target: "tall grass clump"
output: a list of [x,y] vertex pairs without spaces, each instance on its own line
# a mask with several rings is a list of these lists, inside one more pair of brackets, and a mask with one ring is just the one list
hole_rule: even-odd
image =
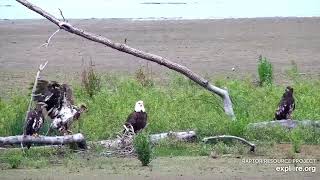
[[145,68],[141,66],[140,69],[139,67],[135,73],[135,77],[137,81],[138,82],[143,86],[153,86],[154,84],[153,80],[152,79],[152,72],[151,67],[150,69],[148,65]]
[[92,60],[91,60],[88,67],[84,69],[81,75],[82,77],[82,84],[85,90],[89,96],[90,97],[92,98],[96,93],[100,91],[101,87],[101,78],[99,74],[95,72],[94,68],[94,64],[93,64]]
[[17,168],[21,165],[23,158],[22,151],[18,150],[16,151],[12,151],[7,153],[3,153],[7,156],[3,157],[5,156],[0,156],[1,159],[5,158],[4,159],[3,163],[4,162],[8,163],[10,168],[12,169],[16,169]]
[[272,65],[268,60],[266,57],[262,57],[260,54],[259,58],[258,71],[260,85],[265,85],[263,84],[270,85],[272,84],[273,76],[273,69]]
[[303,131],[302,133],[301,129],[295,129],[291,131],[290,138],[292,146],[292,150],[296,153],[300,153],[301,151],[301,146],[303,142]]
[[139,133],[135,136],[134,143],[135,152],[137,153],[138,157],[138,158],[141,162],[143,166],[147,166],[151,161],[152,157],[152,151],[150,142],[148,133],[142,132],[143,133]]
[[22,134],[23,130],[24,120],[27,109],[27,101],[28,97],[15,94],[13,94],[11,98],[5,100],[1,100],[0,105],[0,136],[17,135]]

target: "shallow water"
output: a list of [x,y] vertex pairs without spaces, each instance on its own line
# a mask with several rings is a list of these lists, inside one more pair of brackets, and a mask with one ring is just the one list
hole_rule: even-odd
[[[148,19],[207,19],[261,17],[301,17],[320,16],[320,0],[262,0],[258,1],[254,0],[176,0],[98,0],[85,1],[71,0],[66,1],[62,0],[57,0],[53,1],[47,0],[32,0],[31,2],[46,10],[56,16],[60,16],[58,8],[62,9],[66,18],[119,18]],[[35,13],[31,13],[28,9],[19,4],[15,1],[11,0],[0,0],[0,19],[27,19],[42,18]]]

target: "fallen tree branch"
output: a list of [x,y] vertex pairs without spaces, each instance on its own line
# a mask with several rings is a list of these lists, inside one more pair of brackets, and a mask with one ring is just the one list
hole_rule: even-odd
[[308,120],[277,120],[275,121],[267,121],[263,122],[253,123],[248,124],[247,128],[257,129],[260,128],[267,128],[274,127],[278,126],[291,129],[293,128],[300,127],[320,128],[320,121]]
[[[161,140],[170,138],[181,141],[192,141],[196,139],[196,135],[195,131],[189,131],[185,132],[169,132],[165,133],[153,134],[149,136],[150,140],[151,143],[155,144],[161,141]],[[107,148],[112,149],[117,149],[121,146],[123,146],[123,139],[119,138],[115,139],[107,140],[105,140],[100,141],[99,144],[100,144]]]
[[157,63],[182,74],[189,78],[212,93],[216,94],[222,98],[224,103],[224,109],[225,113],[233,119],[235,119],[235,115],[233,109],[232,103],[229,94],[227,90],[219,88],[209,83],[210,82],[199,75],[193,72],[186,67],[171,61],[163,57],[132,48],[125,44],[117,43],[113,42],[107,38],[87,32],[81,29],[77,28],[66,22],[60,20],[38,7],[25,0],[15,0],[25,6],[31,10],[39,14],[58,26],[59,28],[87,39],[98,43],[103,44],[111,48],[115,49],[119,51],[124,52],[143,59]]
[[219,135],[221,136],[217,136],[207,137],[202,140],[205,143],[209,143],[213,141],[222,140],[230,139],[235,140],[242,142],[242,143],[247,145],[250,146],[250,151],[254,152],[256,147],[255,144],[252,143],[240,137],[228,135]]
[[154,134],[150,135],[150,142],[154,144],[155,144],[164,139],[170,138],[173,139],[181,141],[192,141],[196,139],[196,135],[195,131],[189,131],[185,132],[170,132],[166,133]]
[[20,135],[16,136],[0,137],[0,147],[4,146],[5,145],[12,145],[19,144],[32,143],[40,145],[62,145],[76,143],[80,149],[86,149],[86,141],[84,137],[81,133],[78,133],[78,134],[62,136],[57,136],[53,137],[49,136],[37,136],[39,137],[31,136],[26,136]]

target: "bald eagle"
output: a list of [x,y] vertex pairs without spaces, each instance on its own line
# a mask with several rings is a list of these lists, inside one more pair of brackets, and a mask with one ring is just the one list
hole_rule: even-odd
[[139,132],[141,130],[146,127],[147,121],[147,114],[144,107],[143,101],[139,100],[141,101],[136,102],[134,110],[134,112],[133,112],[129,115],[125,124],[128,127],[130,124],[133,128],[135,133]]
[[292,112],[294,111],[295,107],[295,101],[293,95],[293,88],[289,86],[288,86],[285,91],[280,102],[275,114],[275,119],[278,120],[287,119],[291,119]]
[[39,103],[42,103],[46,110],[49,118],[50,117],[52,121],[48,134],[52,129],[56,129],[62,134],[67,134],[72,132],[69,129],[73,120],[79,119],[81,113],[83,113],[87,109],[83,104],[79,107],[75,106],[74,104],[72,91],[69,85],[65,84],[59,84],[58,82],[54,81],[39,80],[35,91],[34,100]]
[[[38,135],[38,134],[44,122],[43,107],[41,104],[37,104],[35,108],[32,110],[28,112],[27,116],[27,120],[25,128],[25,135],[39,136]],[[29,144],[26,144],[27,148],[29,149],[31,145],[31,143],[27,143]]]

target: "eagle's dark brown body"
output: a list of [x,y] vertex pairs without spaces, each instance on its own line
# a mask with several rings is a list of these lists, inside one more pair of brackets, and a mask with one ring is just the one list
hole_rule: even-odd
[[[44,122],[44,116],[42,110],[42,109],[38,104],[37,107],[29,112],[28,112],[26,125],[25,128],[26,128],[25,131],[26,135],[34,135],[38,134]],[[31,145],[29,142],[27,145],[26,143],[27,148],[29,149]]]
[[293,95],[293,88],[289,86],[288,86],[285,91],[280,102],[275,114],[275,119],[278,120],[287,119],[291,119],[292,113],[294,111],[295,107],[295,101]]
[[128,117],[126,122],[126,126],[130,124],[133,128],[135,133],[136,133],[144,128],[145,128],[145,127],[147,123],[147,113],[145,112],[132,112]]

